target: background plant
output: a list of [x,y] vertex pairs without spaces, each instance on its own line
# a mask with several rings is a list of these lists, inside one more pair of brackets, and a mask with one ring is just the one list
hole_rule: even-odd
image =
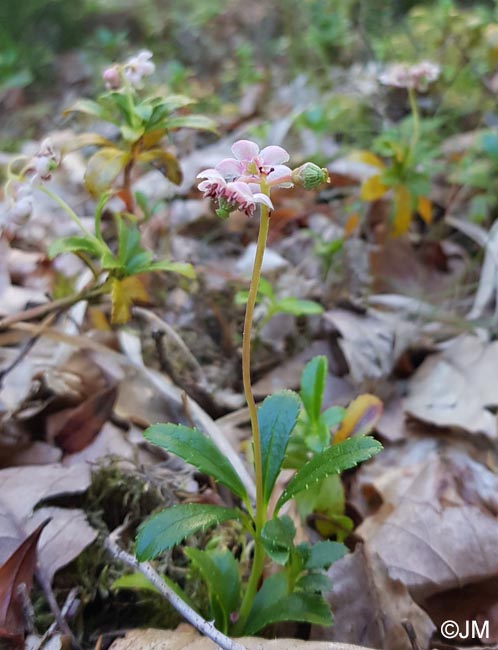
[[177,115],[176,112],[196,102],[182,94],[165,97],[142,94],[143,79],[154,72],[155,67],[151,60],[152,53],[143,51],[123,64],[115,64],[104,71],[103,76],[109,91],[99,96],[97,100],[81,99],[65,112],[80,112],[118,127],[120,136],[118,142],[113,142],[95,133],[83,133],[73,141],[72,148],[94,146],[98,149],[88,161],[85,177],[85,185],[90,193],[97,196],[111,187],[121,173],[122,177],[120,196],[125,202],[129,211],[133,211],[133,198],[131,192],[131,179],[135,165],[139,163],[154,164],[170,180],[177,185],[181,182],[182,174],[178,160],[173,152],[164,148],[161,143],[171,132],[180,128],[215,131],[214,122],[203,115]]

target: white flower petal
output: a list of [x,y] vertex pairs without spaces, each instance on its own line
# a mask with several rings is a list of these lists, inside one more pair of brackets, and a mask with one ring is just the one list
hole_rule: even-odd
[[231,150],[235,157],[239,160],[244,160],[249,161],[258,156],[259,152],[259,146],[254,142],[247,140],[239,140],[233,144]]
[[279,146],[271,145],[266,147],[262,150],[260,155],[265,165],[269,165],[271,166],[280,164],[289,161],[289,155],[287,151]]
[[288,184],[291,180],[292,170],[288,167],[284,165],[278,165],[274,167],[272,172],[268,175],[267,179],[268,183],[272,186],[279,185],[282,183]]
[[260,203],[265,205],[271,210],[275,209],[274,208],[273,204],[269,197],[265,194],[261,193],[257,193],[253,196],[255,203]]
[[243,166],[240,161],[239,161],[234,158],[226,158],[216,165],[216,169],[226,178],[236,178],[240,176],[243,171]]

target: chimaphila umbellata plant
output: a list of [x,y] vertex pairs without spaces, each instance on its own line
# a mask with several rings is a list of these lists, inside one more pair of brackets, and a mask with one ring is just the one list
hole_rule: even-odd
[[134,208],[134,198],[131,191],[132,172],[137,164],[155,165],[172,183],[181,184],[182,174],[177,157],[171,149],[165,147],[163,143],[173,131],[183,128],[216,132],[215,123],[210,119],[200,114],[176,114],[180,110],[185,110],[196,102],[192,99],[183,95],[158,96],[146,92],[144,80],[156,71],[151,52],[144,50],[124,63],[117,63],[105,69],[102,76],[107,90],[94,101],[89,99],[80,99],[65,114],[76,112],[82,113],[113,125],[120,131],[116,143],[95,133],[83,133],[72,142],[72,149],[94,145],[98,149],[89,160],[85,176],[85,185],[91,194],[98,196],[121,178],[117,191],[131,213]]
[[[258,324],[260,329],[278,314],[286,314],[297,317],[302,316],[318,315],[323,313],[323,307],[318,303],[312,300],[299,299],[291,296],[278,297],[274,289],[269,281],[261,277],[259,284],[256,302],[263,305],[265,309],[264,315]],[[247,304],[249,292],[245,290],[237,292],[234,299],[235,305],[243,305]]]
[[[363,201],[375,201],[392,192],[391,232],[395,236],[403,235],[408,229],[413,215],[416,211],[426,223],[430,224],[432,217],[432,205],[427,195],[430,189],[428,164],[435,155],[435,151],[421,136],[421,122],[416,93],[426,92],[431,84],[437,80],[440,74],[440,67],[428,60],[411,66],[399,63],[389,66],[379,77],[380,84],[407,90],[411,116],[407,129],[402,127],[388,130],[376,139],[373,147],[375,152],[365,151],[357,153],[355,157],[379,170],[362,183],[360,196]],[[388,160],[385,163],[379,155]]]
[[[299,469],[316,454],[320,454],[332,444],[336,445],[351,436],[367,434],[375,427],[382,413],[382,403],[376,396],[369,394],[358,395],[347,407],[333,406],[325,409],[323,405],[328,366],[327,357],[319,355],[313,358],[307,363],[302,373],[299,394],[302,406],[296,425],[292,432],[283,464],[284,468]],[[310,485],[309,489],[296,495],[295,500],[299,514],[303,520],[311,516],[318,531],[325,537],[333,537],[343,542],[353,528],[353,522],[345,513],[345,493],[339,474],[333,474]]]
[[[187,503],[177,505],[155,514],[141,525],[136,542],[136,554],[139,560],[148,560],[177,545],[196,532],[227,521],[235,521],[248,541],[240,559],[250,554],[250,570],[244,571],[245,562],[238,560],[228,548],[185,549],[186,554],[207,584],[211,616],[219,630],[232,635],[253,634],[272,623],[291,620],[327,625],[331,623],[331,613],[322,595],[331,585],[322,570],[345,554],[347,548],[337,541],[323,541],[311,546],[305,543],[294,544],[295,528],[292,519],[280,513],[286,503],[318,482],[364,461],[380,451],[381,444],[369,436],[348,438],[313,455],[303,463],[282,492],[276,485],[286,457],[287,447],[301,410],[301,399],[293,391],[282,391],[267,397],[258,409],[255,402],[251,385],[251,335],[254,311],[272,209],[271,190],[276,187],[290,187],[297,183],[311,190],[327,179],[326,171],[309,162],[293,171],[286,164],[290,157],[282,147],[270,146],[262,150],[253,142],[242,140],[233,145],[234,158],[225,159],[214,168],[201,171],[199,189],[217,202],[217,213],[224,219],[237,209],[252,217],[260,205],[259,234],[246,308],[242,348],[242,378],[251,424],[256,497],[253,503],[236,471],[211,440],[198,430],[177,424],[156,424],[143,432],[147,440],[178,456],[229,489],[234,496],[236,507]],[[275,571],[263,579],[266,560],[275,562]]]
[[111,295],[112,305],[111,321],[118,324],[129,320],[131,303],[136,299],[146,301],[148,297],[139,275],[156,271],[171,271],[193,279],[195,275],[193,267],[189,264],[154,259],[152,252],[144,248],[141,242],[141,234],[136,218],[126,212],[117,212],[113,214],[116,228],[116,241],[109,242],[104,239],[102,228],[102,214],[114,192],[110,190],[102,194],[95,209],[93,233],[87,229],[80,218],[64,199],[53,191],[49,186],[52,175],[60,163],[61,157],[50,140],[45,139],[38,152],[30,159],[20,157],[14,160],[7,170],[6,195],[10,201],[9,221],[7,225],[14,229],[24,224],[30,218],[37,192],[44,192],[59,206],[79,230],[79,234],[55,240],[48,248],[48,256],[53,258],[62,253],[75,253],[92,272],[93,279],[83,291],[69,298],[68,303],[95,298],[107,293]]
[[[74,295],[74,301],[110,293],[112,301],[112,323],[123,323],[130,319],[130,307],[134,300],[147,300],[147,293],[139,275],[154,271],[172,271],[190,278],[194,277],[194,270],[190,264],[154,260],[152,252],[145,249],[141,243],[141,234],[136,212],[135,198],[132,194],[132,174],[136,164],[155,164],[168,179],[177,184],[181,182],[182,175],[179,162],[174,152],[162,145],[172,131],[182,128],[215,131],[215,125],[210,119],[201,115],[188,114],[176,115],[178,109],[184,109],[195,102],[189,98],[181,95],[162,97],[146,92],[144,80],[156,71],[150,51],[143,51],[123,63],[117,63],[105,69],[102,76],[107,90],[97,100],[81,99],[66,113],[79,112],[110,123],[117,128],[117,140],[112,141],[96,133],[84,133],[76,136],[65,144],[65,153],[83,147],[96,147],[97,151],[88,160],[84,177],[86,189],[98,199],[94,217],[94,231],[90,232],[72,208],[48,186],[52,173],[61,162],[61,156],[48,138],[44,141],[36,155],[29,159],[21,157],[13,161],[7,172],[6,195],[11,205],[8,217],[13,227],[21,225],[31,216],[35,192],[43,192],[53,199],[78,228],[79,234],[55,241],[48,249],[50,258],[63,253],[74,253],[89,267],[93,275],[93,282],[80,294]],[[115,225],[115,241],[112,235],[104,239],[102,224],[103,212],[112,197],[118,197],[124,205],[124,210],[113,214]]]

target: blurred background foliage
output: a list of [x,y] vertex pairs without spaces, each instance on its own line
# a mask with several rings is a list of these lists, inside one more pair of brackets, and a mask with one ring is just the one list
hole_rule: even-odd
[[[57,95],[64,104],[72,86],[75,93],[89,95],[101,88],[100,71],[109,61],[121,59],[145,47],[154,51],[159,78],[167,91],[189,93],[201,101],[201,108],[213,113],[234,112],[247,87],[258,83],[281,89],[300,78],[317,91],[316,101],[296,118],[298,125],[319,134],[341,130],[341,136],[362,145],[376,131],[370,109],[342,89],[348,82],[348,70],[354,65],[433,59],[442,65],[444,90],[438,98],[438,112],[448,130],[456,119],[460,129],[462,117],[472,126],[494,111],[495,89],[489,82],[498,62],[498,1],[460,2],[453,0],[430,0],[421,3],[408,0],[220,0],[84,0],[72,4],[65,0],[0,0],[0,104],[9,109],[39,104],[36,110],[54,115],[54,108],[40,108],[39,101]],[[2,130],[12,111],[3,112]],[[1,146],[10,149],[4,132]],[[30,125],[36,123],[37,115],[30,117]]]

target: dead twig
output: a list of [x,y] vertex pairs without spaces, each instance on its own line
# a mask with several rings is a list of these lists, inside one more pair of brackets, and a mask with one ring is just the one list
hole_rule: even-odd
[[101,285],[83,291],[75,295],[68,296],[39,305],[5,317],[0,320],[0,332],[17,323],[33,320],[46,316],[55,312],[63,310],[70,307],[81,300],[87,300],[97,296],[104,292],[103,286]]
[[113,557],[121,561],[142,574],[180,614],[202,634],[210,639],[217,644],[223,650],[247,650],[247,648],[239,643],[228,637],[217,630],[212,622],[207,621],[191,608],[169,587],[155,570],[149,562],[139,562],[136,558],[119,547],[115,540],[121,530],[118,528],[105,540],[105,547]]

